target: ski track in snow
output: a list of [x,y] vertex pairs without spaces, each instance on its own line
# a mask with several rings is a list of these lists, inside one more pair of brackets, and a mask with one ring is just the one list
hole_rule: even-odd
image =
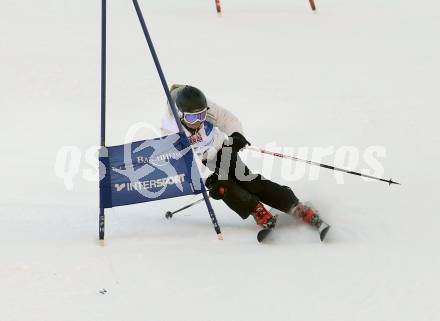
[[[218,201],[214,205],[225,239],[218,242],[203,204],[166,221],[164,213],[182,206],[190,197],[113,209],[107,212],[107,239],[103,247],[97,240],[98,184],[81,179],[82,170],[90,169],[82,157],[81,169],[70,192],[53,172],[56,153],[63,145],[75,145],[84,150],[99,141],[99,3],[82,0],[69,3],[42,0],[37,3],[4,1],[0,5],[0,79],[2,115],[0,121],[2,180],[0,204],[0,321],[90,321],[155,320],[175,321],[360,320],[439,320],[438,299],[440,259],[438,233],[440,218],[436,210],[439,154],[438,106],[439,44],[432,38],[439,29],[438,2],[429,0],[422,5],[411,1],[317,1],[318,13],[311,12],[306,1],[223,1],[223,16],[216,16],[213,1],[164,1],[154,4],[140,2],[168,81],[193,84],[204,89],[210,98],[235,112],[243,121],[248,139],[258,147],[275,140],[279,146],[355,146],[362,150],[371,145],[383,145],[388,155],[382,161],[386,176],[404,184],[397,187],[344,175],[344,185],[337,184],[334,174],[320,170],[319,180],[285,181],[276,170],[273,178],[291,186],[301,199],[310,200],[333,227],[324,245],[312,229],[284,215],[264,245],[256,243],[256,228],[251,220],[243,221]],[[158,124],[166,101],[130,1],[109,1],[108,144],[122,144],[128,127],[139,120]],[[253,168],[261,167],[263,157],[249,160]],[[282,161],[273,160],[279,170]],[[140,139],[152,133],[139,133]],[[331,162],[333,155],[322,160]]]

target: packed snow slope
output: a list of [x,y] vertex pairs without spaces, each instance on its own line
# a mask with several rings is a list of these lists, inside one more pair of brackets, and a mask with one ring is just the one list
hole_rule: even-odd
[[[291,187],[301,199],[311,201],[334,227],[323,245],[313,230],[286,217],[281,217],[279,228],[264,245],[257,244],[255,222],[243,221],[220,202],[213,203],[225,238],[218,242],[203,204],[166,221],[163,214],[187,203],[190,197],[108,210],[106,246],[97,243],[98,187],[95,170],[85,161],[88,147],[99,144],[100,1],[0,1],[0,126],[1,148],[0,247],[0,321],[101,321],[144,320],[227,321],[308,320],[321,321],[440,320],[438,299],[440,260],[438,197],[440,132],[438,126],[440,100],[438,92],[440,46],[436,35],[440,29],[439,1],[317,0],[318,12],[312,13],[306,0],[223,1],[223,16],[216,15],[213,1],[189,0],[139,1],[169,83],[190,83],[203,89],[210,98],[237,114],[244,124],[247,138],[258,147],[274,141],[279,147],[335,148],[323,161],[332,164],[340,147],[355,146],[361,157],[356,169],[369,169],[362,156],[369,146],[383,146],[387,156],[378,158],[386,176],[403,183],[398,187],[345,175],[342,185],[332,173],[321,168],[317,180],[310,168],[252,154],[249,161],[257,171],[273,160],[272,178]],[[158,125],[165,106],[164,95],[131,2],[109,0],[108,33],[108,145],[123,144],[128,129],[138,121]],[[81,153],[79,168],[70,190],[56,174],[57,152],[64,146],[76,146]],[[304,176],[291,181],[280,174],[281,166],[291,166],[291,172],[305,170]],[[137,139],[155,136],[148,130],[138,132]],[[65,170],[73,163],[68,159]]]

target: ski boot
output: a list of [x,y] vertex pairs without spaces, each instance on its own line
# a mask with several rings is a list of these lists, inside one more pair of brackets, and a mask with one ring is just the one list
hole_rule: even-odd
[[276,216],[274,216],[266,209],[262,203],[258,203],[252,215],[256,221],[257,225],[261,226],[264,229],[270,229],[274,227],[276,223]]
[[311,205],[307,204],[307,206],[301,203],[297,203],[299,204],[293,208],[289,213],[289,215],[302,219],[305,222],[318,229],[321,241],[324,241],[325,237],[331,226],[320,218],[320,217],[316,210],[312,209]]

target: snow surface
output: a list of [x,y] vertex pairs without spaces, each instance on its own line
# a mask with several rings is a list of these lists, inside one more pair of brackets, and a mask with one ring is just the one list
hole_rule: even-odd
[[[391,187],[379,182],[367,182],[353,176],[344,176],[344,184],[337,184],[333,173],[321,170],[319,180],[284,181],[276,172],[273,178],[292,187],[301,199],[312,201],[333,227],[326,244],[321,244],[313,230],[286,217],[280,218],[280,227],[265,245],[256,244],[256,227],[251,220],[243,221],[218,201],[214,204],[225,238],[218,242],[203,204],[167,222],[162,214],[185,204],[188,198],[117,208],[107,211],[107,241],[104,247],[97,242],[98,184],[83,178],[83,171],[95,171],[85,162],[84,153],[92,145],[99,145],[99,69],[100,1],[0,1],[0,125],[1,149],[0,249],[0,321],[61,321],[186,320],[190,321],[345,320],[439,320],[440,256],[438,230],[439,133],[439,54],[440,6],[438,1],[380,0],[351,0],[317,1],[318,13],[312,13],[306,0],[223,1],[224,15],[215,14],[214,1],[184,0],[140,1],[168,81],[193,84],[202,88],[213,100],[235,112],[244,122],[248,139],[258,147],[275,140],[279,146],[329,147],[354,146],[362,151],[371,145],[385,146],[387,154],[381,161],[387,178],[392,177],[404,185]],[[130,1],[109,1],[108,145],[121,144],[130,125],[140,121],[158,124],[165,105],[163,92]],[[55,158],[61,146],[78,146],[82,152],[81,167],[70,191],[55,174]],[[331,163],[334,155],[322,159]]]

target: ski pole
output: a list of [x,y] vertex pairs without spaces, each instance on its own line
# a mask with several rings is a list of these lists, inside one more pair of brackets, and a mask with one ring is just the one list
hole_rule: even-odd
[[176,214],[180,212],[196,205],[204,201],[204,198],[202,198],[189,204],[173,212],[169,211],[166,212],[165,216],[167,219],[171,219],[172,218],[174,214]]
[[221,11],[221,5],[220,0],[215,0],[216,8],[217,13],[219,13],[220,15]]
[[343,172],[349,174],[355,175],[372,179],[388,183],[389,185],[394,184],[400,185],[400,183],[396,182],[391,179],[388,180],[354,171],[344,169],[309,160],[305,160],[294,156],[285,155],[278,153],[272,152],[252,146],[247,146],[246,150],[247,149],[262,153],[262,154],[266,154],[281,158],[297,161],[303,162],[311,165],[318,166],[335,171]]

